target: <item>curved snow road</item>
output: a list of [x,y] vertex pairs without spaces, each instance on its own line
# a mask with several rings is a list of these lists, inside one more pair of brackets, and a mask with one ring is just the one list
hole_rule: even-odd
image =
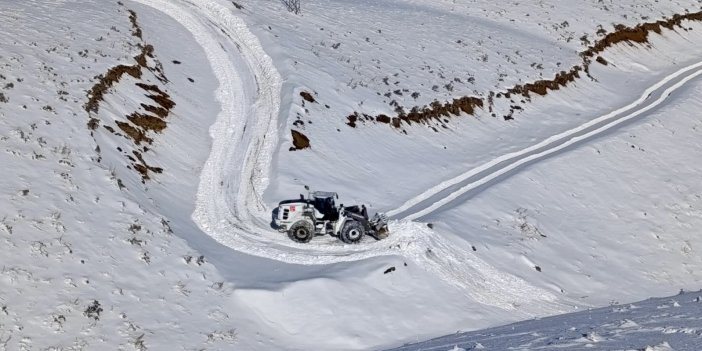
[[398,219],[413,220],[420,219],[455,201],[463,201],[476,195],[488,187],[497,183],[527,166],[549,157],[565,152],[595,138],[605,135],[613,129],[625,123],[645,116],[644,114],[662,103],[675,91],[691,80],[702,74],[702,61],[679,70],[663,79],[645,91],[640,98],[628,105],[569,130],[549,138],[537,144],[522,150],[501,156],[452,179],[446,181],[405,202],[402,206],[387,213],[389,217]]
[[221,243],[241,252],[294,264],[325,264],[390,255],[404,256],[450,283],[461,288],[464,292],[478,302],[510,310],[521,304],[531,304],[542,312],[563,312],[569,308],[556,303],[556,296],[550,292],[533,286],[519,278],[497,270],[474,255],[464,243],[452,243],[419,223],[405,222],[392,222],[393,235],[386,240],[346,246],[331,238],[316,240],[309,244],[297,244],[269,228],[270,211],[260,199],[260,194],[268,185],[271,157],[277,145],[281,78],[255,36],[250,33],[243,21],[232,14],[229,3],[213,0],[193,2],[185,0],[133,0],[154,8],[175,19],[188,29],[205,52],[220,83],[216,94],[222,110],[210,130],[212,150],[202,171],[193,218],[205,232]]
[[[280,98],[281,78],[255,36],[249,32],[244,22],[231,14],[231,10],[217,1],[200,1],[196,3],[185,0],[178,1],[166,0],[132,0],[152,7],[175,19],[189,31],[204,50],[211,66],[219,81],[216,97],[222,109],[216,121],[209,129],[212,140],[212,149],[201,175],[197,198],[195,218],[206,230],[217,226],[217,221],[211,221],[212,217],[229,218],[232,214],[240,223],[250,222],[250,210],[264,212],[267,208],[258,200],[258,194],[268,186],[268,179],[264,174],[269,165],[264,161],[270,159],[277,140],[277,119]],[[218,217],[211,214],[223,214]]]

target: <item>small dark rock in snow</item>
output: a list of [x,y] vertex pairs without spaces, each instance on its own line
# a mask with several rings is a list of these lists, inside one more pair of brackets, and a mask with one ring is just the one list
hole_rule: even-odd
[[538,272],[541,272],[542,271],[540,265],[539,267],[538,265],[534,267]]
[[392,272],[396,270],[397,269],[393,266],[394,267],[391,267],[384,271],[384,274],[387,274]]
[[303,91],[301,93],[300,91],[300,96],[306,101],[311,103],[315,103],[316,101],[313,96],[309,92]]
[[93,318],[95,321],[99,320],[100,313],[104,310],[103,309],[100,304],[97,300],[94,300],[92,304],[88,306],[84,312],[84,315],[89,318]]

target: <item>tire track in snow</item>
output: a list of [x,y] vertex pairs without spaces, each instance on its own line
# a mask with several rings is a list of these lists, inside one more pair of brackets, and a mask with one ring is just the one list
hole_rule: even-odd
[[[356,245],[345,245],[332,238],[317,239],[308,244],[294,243],[283,235],[268,228],[269,210],[260,200],[260,194],[268,185],[271,159],[277,143],[281,79],[256,37],[249,31],[243,22],[217,1],[192,2],[167,0],[132,0],[152,7],[175,19],[190,31],[205,52],[220,83],[215,95],[223,108],[209,132],[212,138],[212,150],[202,171],[193,218],[203,231],[221,243],[241,252],[293,264],[317,265],[359,260],[379,256],[400,255],[412,260],[425,269],[461,289],[477,302],[515,311],[518,305],[530,306],[529,314],[562,312],[570,308],[555,303],[557,297],[547,291],[533,286],[522,279],[497,270],[473,254],[463,243],[451,243],[419,223],[395,221],[391,223],[392,236],[386,240]],[[238,57],[232,56],[224,47],[231,49]]]
[[389,217],[398,219],[415,220],[424,217],[457,200],[465,200],[479,193],[490,186],[496,184],[527,166],[547,158],[564,152],[571,148],[577,147],[585,142],[604,135],[616,127],[633,120],[661,104],[675,91],[683,86],[688,82],[702,74],[702,62],[698,62],[667,76],[644,92],[639,99],[628,105],[585,123],[577,127],[551,137],[528,148],[501,156],[454,178],[443,182],[406,202],[398,208],[387,212]]

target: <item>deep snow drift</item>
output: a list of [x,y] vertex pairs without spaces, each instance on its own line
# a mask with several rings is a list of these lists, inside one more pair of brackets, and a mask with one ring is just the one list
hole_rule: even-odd
[[[6,247],[0,284],[0,347],[7,349],[264,349],[362,349],[391,347],[460,330],[470,330],[621,301],[631,301],[698,287],[700,207],[699,122],[702,26],[694,20],[650,35],[646,44],[619,44],[607,49],[582,77],[545,96],[510,96],[488,106],[489,93],[552,76],[582,62],[579,53],[620,24],[631,26],[696,10],[697,2],[643,4],[627,1],[610,4],[552,1],[530,4],[456,3],[447,1],[307,1],[300,15],[287,12],[278,1],[197,1],[138,0],[111,3],[34,1],[2,4],[3,32],[0,108],[5,176],[2,180],[2,238]],[[304,246],[269,228],[271,211],[280,199],[296,197],[303,184],[340,193],[345,204],[362,202],[393,215],[390,239],[349,246],[323,236]],[[397,127],[363,118],[352,123],[348,116],[388,114],[466,95],[478,96],[487,102],[472,115]],[[308,136],[311,147],[291,152],[291,129]]]

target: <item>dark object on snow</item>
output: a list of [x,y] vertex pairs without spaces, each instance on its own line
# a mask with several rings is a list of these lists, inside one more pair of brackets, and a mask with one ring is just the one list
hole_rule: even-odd
[[100,304],[97,300],[94,300],[92,304],[88,306],[84,312],[84,315],[89,318],[93,318],[95,321],[99,320],[100,313],[104,310],[103,309]]
[[305,91],[301,91],[303,92],[300,92],[300,96],[306,101],[311,103],[315,103],[316,101],[313,96],[309,93]]
[[384,271],[384,274],[387,274],[395,271],[397,269],[393,266]]
[[302,149],[310,148],[310,142],[309,138],[300,132],[295,130],[291,130],[291,134],[293,139],[293,146],[289,148],[289,151],[304,150]]

